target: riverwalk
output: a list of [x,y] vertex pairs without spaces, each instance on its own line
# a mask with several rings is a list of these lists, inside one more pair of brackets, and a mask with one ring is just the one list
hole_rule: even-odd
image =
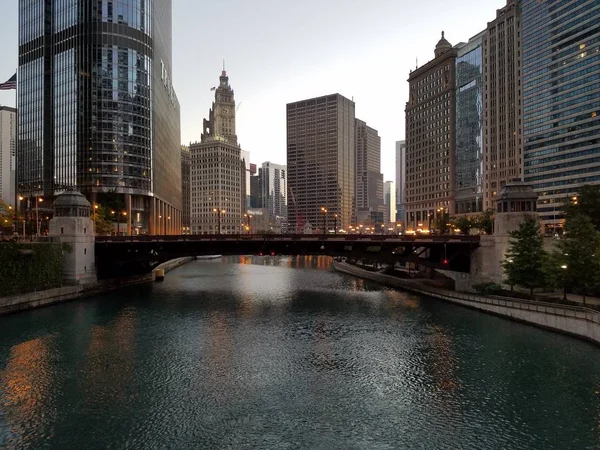
[[485,296],[474,294],[467,294],[425,285],[418,279],[405,279],[376,272],[372,272],[344,262],[334,261],[333,266],[337,271],[380,283],[387,286],[395,287],[425,296],[435,298],[488,313],[540,327],[564,333],[584,339],[600,345],[600,313],[594,310],[582,307],[563,305],[534,301],[530,301],[498,296]]

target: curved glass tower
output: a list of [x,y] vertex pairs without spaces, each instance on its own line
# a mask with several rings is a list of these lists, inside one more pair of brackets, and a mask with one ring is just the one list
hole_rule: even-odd
[[176,234],[180,231],[181,188],[179,104],[171,83],[171,0],[19,0],[19,77],[18,109],[19,113],[18,194],[27,197],[43,196],[49,199],[74,185],[94,203],[110,202],[123,216],[128,229],[120,229],[122,233]]

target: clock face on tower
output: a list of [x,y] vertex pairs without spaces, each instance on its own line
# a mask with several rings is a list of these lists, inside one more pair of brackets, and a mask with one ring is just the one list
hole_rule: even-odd
[[222,112],[224,116],[228,115],[228,111],[229,112],[227,108],[223,108]]

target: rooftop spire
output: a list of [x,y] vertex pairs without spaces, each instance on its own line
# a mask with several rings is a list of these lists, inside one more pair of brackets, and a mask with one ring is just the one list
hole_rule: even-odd
[[226,76],[225,61],[224,57],[223,59],[223,63],[222,76]]

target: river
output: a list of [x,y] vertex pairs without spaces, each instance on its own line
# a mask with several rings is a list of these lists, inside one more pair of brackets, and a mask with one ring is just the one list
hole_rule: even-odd
[[93,448],[256,449],[600,449],[600,348],[576,339],[438,301],[388,289],[331,271],[330,260],[324,257],[231,257],[213,261],[195,261],[169,273],[163,283],[132,287],[113,293],[0,318],[0,448],[63,449]]

